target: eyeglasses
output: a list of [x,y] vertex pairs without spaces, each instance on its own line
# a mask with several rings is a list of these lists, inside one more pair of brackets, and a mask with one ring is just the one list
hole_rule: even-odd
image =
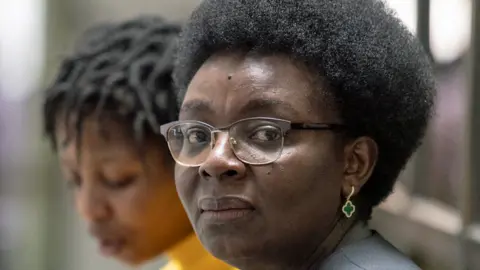
[[289,130],[340,130],[344,128],[342,124],[314,123],[294,123],[290,121],[281,119],[261,117],[242,119],[222,128],[216,128],[204,122],[192,120],[181,121],[177,121],[165,124],[160,127],[160,132],[166,138],[171,153],[176,162],[181,165],[189,167],[194,167],[201,166],[207,159],[215,145],[219,134],[224,133],[228,133],[228,142],[236,157],[243,162],[252,165],[264,165],[274,162],[280,157],[283,150],[285,136]]

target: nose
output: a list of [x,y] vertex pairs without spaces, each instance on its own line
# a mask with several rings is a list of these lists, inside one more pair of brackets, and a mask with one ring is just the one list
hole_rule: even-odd
[[222,132],[212,133],[212,151],[203,164],[199,167],[199,172],[203,179],[215,179],[219,180],[226,179],[238,180],[244,178],[246,171],[246,165],[236,157],[229,143],[229,138],[228,133]]
[[111,217],[112,212],[107,199],[102,193],[101,188],[97,186],[84,184],[80,188],[75,196],[76,204],[77,209],[83,219],[88,223],[100,223],[107,220]]

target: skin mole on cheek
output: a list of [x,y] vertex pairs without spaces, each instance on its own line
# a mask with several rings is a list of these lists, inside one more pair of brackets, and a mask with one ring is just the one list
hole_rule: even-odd
[[232,75],[230,73],[227,78],[229,80],[231,80],[232,79]]
[[274,165],[272,163],[269,167],[267,173],[266,171],[266,175],[270,175],[271,174],[273,169],[274,169]]

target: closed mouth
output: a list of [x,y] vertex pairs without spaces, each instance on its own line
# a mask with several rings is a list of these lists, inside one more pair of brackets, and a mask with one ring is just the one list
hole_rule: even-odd
[[212,197],[206,197],[199,200],[199,207],[200,213],[203,219],[207,220],[214,223],[223,223],[230,222],[236,220],[240,220],[248,216],[255,211],[255,206],[246,199],[242,197],[236,196],[225,196],[216,198]]
[[237,196],[224,196],[222,197],[205,197],[199,200],[199,208],[202,213],[207,211],[214,212],[228,211],[237,210],[253,210],[255,209],[252,203],[250,203],[247,199]]
[[101,253],[105,256],[115,256],[120,254],[123,250],[126,245],[126,241],[123,239],[99,239],[99,248]]

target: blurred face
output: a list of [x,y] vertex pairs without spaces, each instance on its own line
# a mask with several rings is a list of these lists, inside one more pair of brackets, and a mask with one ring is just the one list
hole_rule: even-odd
[[[183,144],[177,154],[185,162],[199,162],[193,157],[204,156],[203,162],[197,166],[176,165],[175,176],[177,190],[197,234],[208,250],[221,259],[243,269],[270,269],[266,265],[278,263],[292,267],[308,259],[322,244],[340,216],[340,208],[354,184],[357,191],[366,180],[373,162],[369,158],[368,145],[360,140],[343,143],[334,132],[327,130],[288,130],[284,138],[283,149],[274,162],[268,162],[282,135],[278,131],[278,127],[268,122],[251,122],[230,129],[230,135],[226,132],[199,132],[197,127],[172,132],[177,134],[183,132],[182,139],[189,141],[190,149]],[[192,80],[183,103],[180,115],[180,121],[196,120],[217,128],[224,127],[241,120],[254,117],[268,117],[303,123],[342,123],[330,106],[321,106],[328,98],[320,98],[312,78],[306,68],[284,56],[254,56],[246,54],[223,53],[213,56],[201,67]],[[211,151],[203,152],[202,144],[210,144]],[[266,163],[258,165],[249,164],[252,160]]]
[[163,151],[167,151],[166,145],[152,140],[146,140],[143,146],[139,148],[123,124],[117,119],[104,119],[99,125],[93,116],[84,121],[81,139],[81,149],[77,148],[76,140],[74,136],[67,140],[66,131],[60,123],[56,133],[61,167],[64,177],[73,187],[76,207],[81,216],[87,224],[92,235],[98,242],[100,252],[106,256],[111,256],[129,264],[139,264],[160,254],[177,242],[181,240],[191,232],[191,227],[181,205],[176,193],[173,178],[173,169],[169,166]]

